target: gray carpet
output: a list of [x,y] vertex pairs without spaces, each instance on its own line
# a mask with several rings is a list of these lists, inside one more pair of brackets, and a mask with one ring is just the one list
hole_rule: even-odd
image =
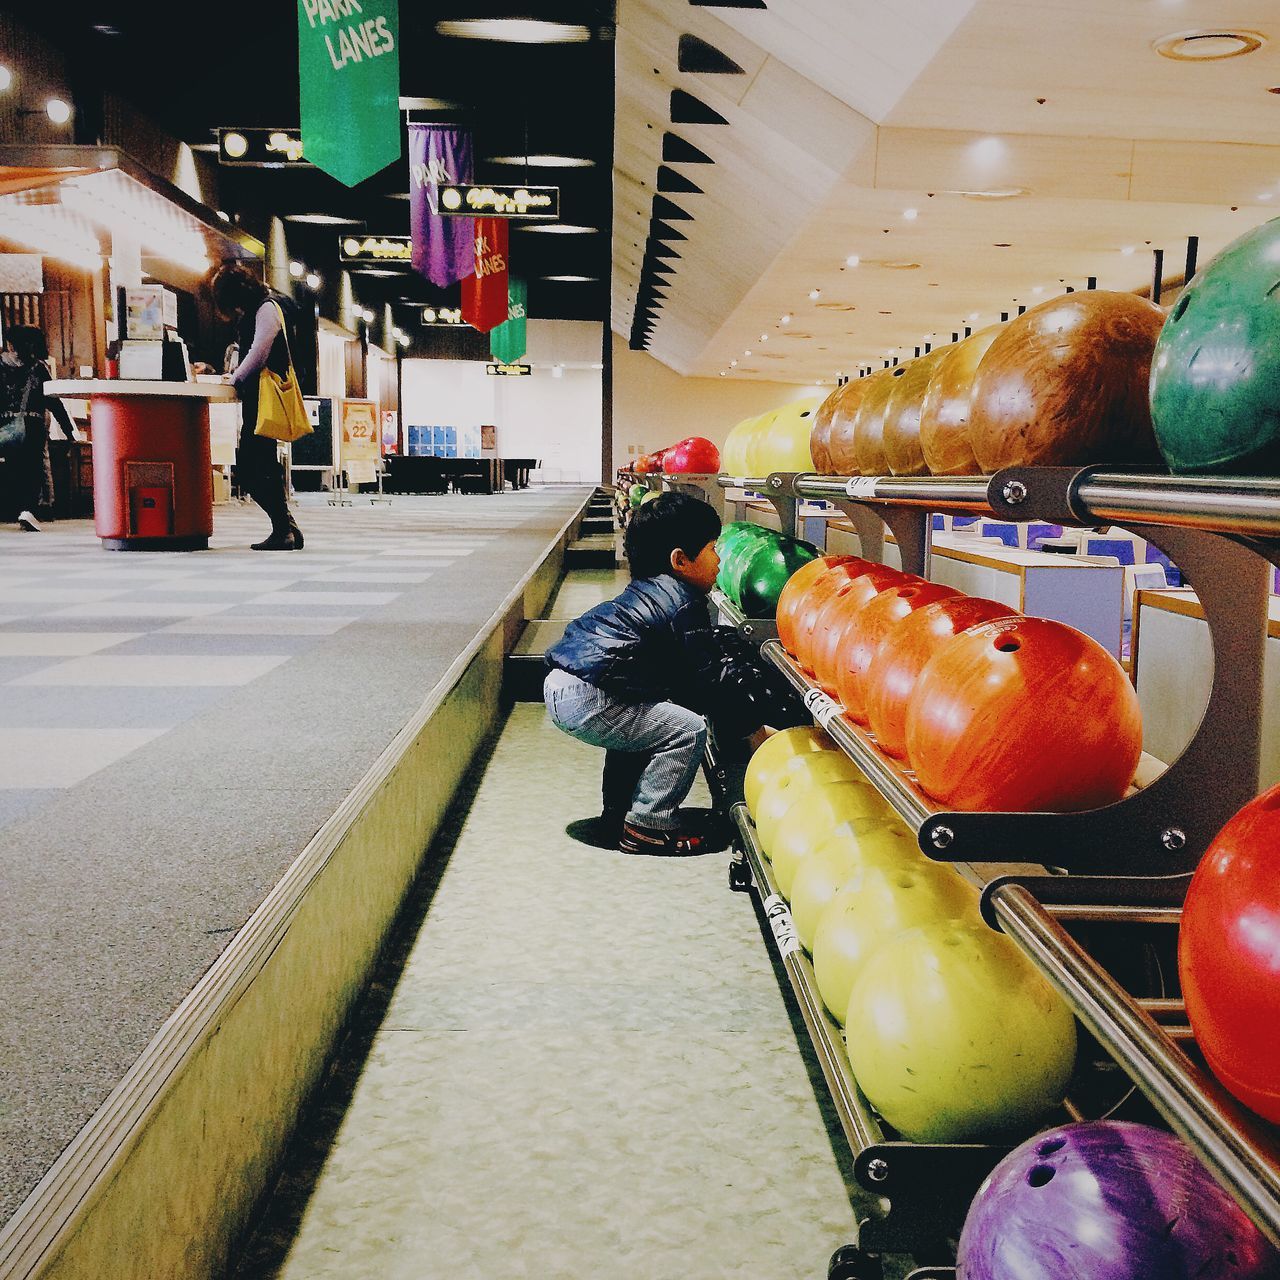
[[496,496],[398,499],[389,507],[303,507],[299,516],[309,541],[300,555],[254,556],[243,549],[262,523],[247,511],[219,509],[213,551],[185,556],[102,553],[85,523],[54,527],[40,537],[0,531],[0,988],[0,1220],[5,1222],[312,836],[402,726],[588,492],[577,486]]

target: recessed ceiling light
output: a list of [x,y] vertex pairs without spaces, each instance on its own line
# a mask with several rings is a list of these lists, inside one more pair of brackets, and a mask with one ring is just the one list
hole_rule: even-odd
[[767,342],[771,336],[768,333],[761,333],[758,339],[762,342]]
[[580,234],[597,233],[600,228],[584,225],[561,223],[534,223],[515,227],[517,231],[559,234]]
[[817,288],[810,290],[808,295],[809,299],[815,301],[819,299],[821,295],[821,290]]
[[543,280],[557,282],[593,282],[598,280],[598,277],[593,276],[569,274],[562,274],[558,275],[549,275],[541,277]]
[[557,43],[584,42],[591,38],[591,29],[585,25],[563,23],[527,18],[470,18],[438,21],[434,27],[440,36],[491,41],[525,43]]
[[1029,189],[1022,187],[1003,187],[984,189],[949,189],[943,194],[953,194],[976,200],[1005,200],[1030,194]]
[[301,262],[295,261],[291,261],[289,265],[289,272],[292,278],[297,279],[301,279],[306,273],[305,266]]
[[791,323],[792,319],[792,315],[788,313],[780,317],[779,323],[783,325],[787,325]]
[[903,210],[902,214],[903,220],[911,221],[916,220],[918,216],[918,210],[912,207],[910,207]]
[[307,286],[314,290],[318,290],[322,282],[321,278],[318,273],[312,272],[307,274],[306,279]]
[[547,153],[524,155],[508,155],[487,157],[488,163],[546,168],[560,168],[593,167],[597,162],[591,158]]
[[726,371],[723,370],[719,372],[719,376],[724,377],[726,376]]
[[246,153],[248,144],[244,135],[237,132],[232,132],[222,135],[222,145],[228,155],[237,159]]
[[744,351],[744,358],[752,356],[752,351],[749,349]]
[[286,221],[314,225],[348,225],[360,223],[361,219],[340,216],[323,213],[306,213],[302,214],[288,214],[284,215]]
[[1041,295],[1044,291],[1043,286],[1034,286],[1031,292],[1035,295]]
[[1164,57],[1181,61],[1213,61],[1245,55],[1256,51],[1264,45],[1266,38],[1259,32],[1248,30],[1235,31],[1218,28],[1210,28],[1173,33],[1154,42],[1153,48]]
[[851,254],[846,259],[844,264],[848,267],[857,267],[860,262],[860,256],[856,254]]
[[738,362],[736,359],[730,361],[730,368],[737,367]]
[[1270,201],[1273,197],[1272,193],[1266,192],[1258,194],[1257,199],[1260,201]]
[[1122,255],[1127,256],[1134,254],[1135,250],[1135,246],[1123,246],[1120,251]]
[[231,222],[231,216],[224,210],[219,209],[215,211],[218,218],[222,221],[227,223]]
[[72,108],[67,102],[59,98],[54,97],[47,100],[45,104],[45,111],[50,121],[56,124],[64,124],[68,122],[72,113]]

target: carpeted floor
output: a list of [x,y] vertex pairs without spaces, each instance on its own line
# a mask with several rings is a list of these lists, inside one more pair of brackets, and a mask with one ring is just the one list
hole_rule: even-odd
[[254,554],[246,546],[266,530],[256,511],[219,507],[213,550],[185,555],[103,552],[86,522],[51,526],[39,536],[0,529],[0,1185],[0,1222],[6,1220],[251,912],[586,496],[583,486],[491,496],[397,498],[388,507],[307,505],[299,511],[308,549],[295,555]]

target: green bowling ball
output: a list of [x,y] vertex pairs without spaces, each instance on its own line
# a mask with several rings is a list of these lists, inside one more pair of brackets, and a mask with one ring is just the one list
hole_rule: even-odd
[[778,536],[765,528],[745,522],[736,522],[726,527],[717,543],[717,550],[722,560],[716,582],[732,602],[739,605],[737,582],[742,568],[751,551],[765,539]]
[[1230,244],[1199,273],[1175,303],[1156,344],[1150,382],[1152,418],[1159,447],[1171,471],[1274,475],[1280,473],[1280,218],[1253,229]]
[[737,581],[739,605],[748,616],[755,618],[773,618],[776,614],[778,597],[792,574],[803,565],[817,558],[819,553],[815,547],[799,540],[776,535],[774,539],[756,546],[743,566]]
[[637,508],[642,502],[645,496],[649,491],[646,485],[639,483],[635,483],[630,486],[628,493],[628,500],[629,504],[632,509]]
[[661,496],[662,492],[661,490],[645,488],[647,489],[641,496],[637,505],[642,505],[655,499]]

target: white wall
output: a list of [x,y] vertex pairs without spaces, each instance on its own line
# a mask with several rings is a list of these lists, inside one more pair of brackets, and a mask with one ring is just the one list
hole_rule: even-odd
[[722,446],[729,431],[745,417],[756,416],[796,399],[829,393],[832,387],[819,387],[727,377],[701,378],[681,376],[643,351],[631,351],[623,337],[613,334],[613,452],[615,468],[631,463],[638,454],[653,452],[686,437],[698,434]]
[[[529,362],[535,367],[528,378],[489,377],[482,362],[408,359],[403,362],[402,415],[404,425],[441,425],[464,426],[495,425],[498,457],[532,457],[541,461],[544,480],[598,481],[601,477],[600,463],[602,420],[600,355],[601,325],[583,322],[531,320],[528,325]],[[559,377],[554,374],[555,364],[565,362]]]

